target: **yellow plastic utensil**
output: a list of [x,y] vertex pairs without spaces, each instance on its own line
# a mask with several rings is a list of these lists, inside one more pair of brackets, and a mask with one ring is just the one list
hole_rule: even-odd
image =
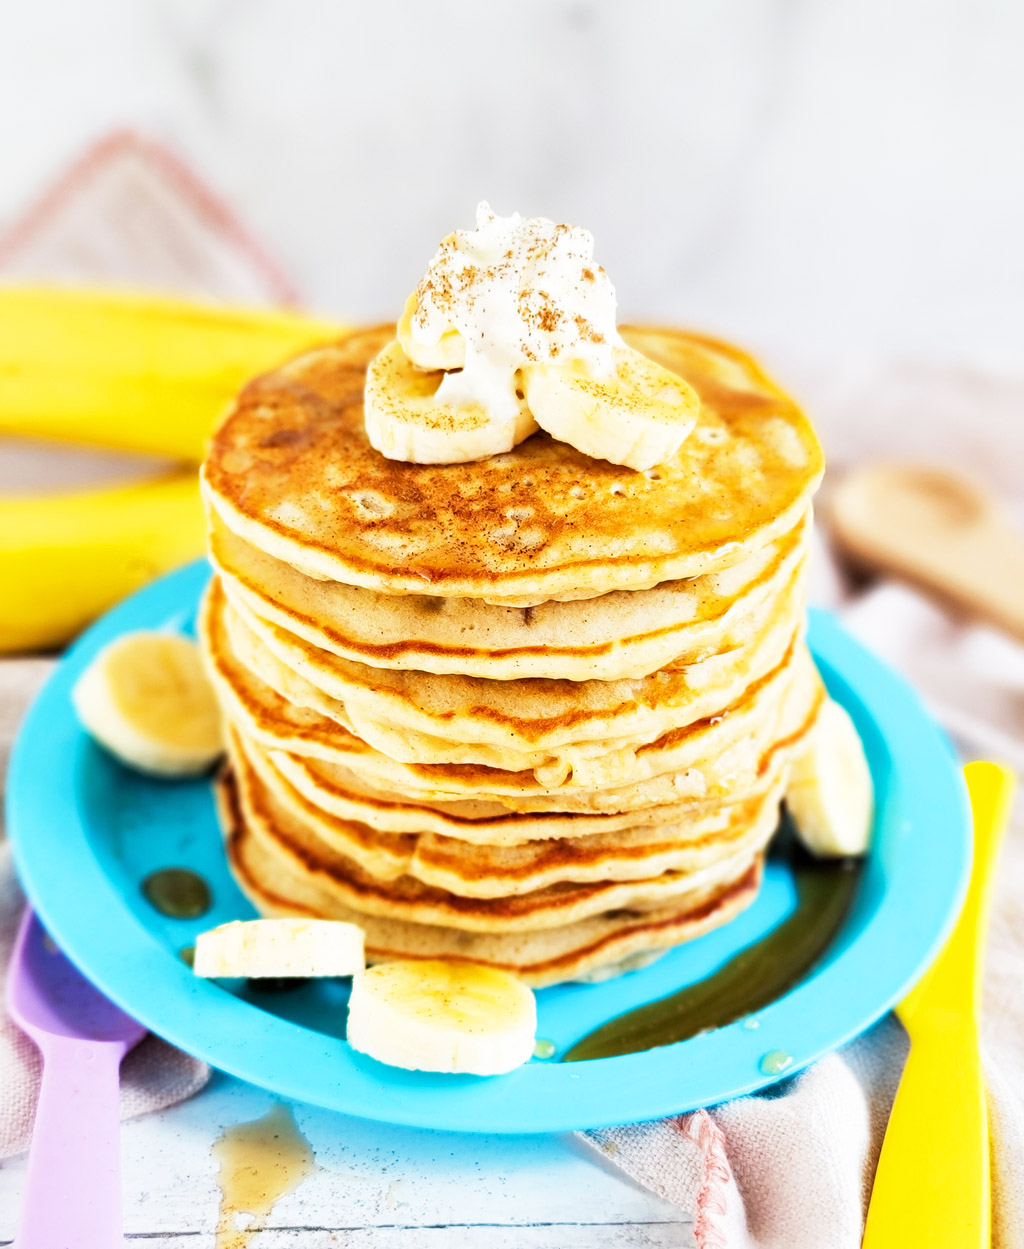
[[899,1005],[896,1012],[909,1033],[911,1046],[884,1140],[870,1203],[862,1249],[928,1249],[956,1245],[957,1249],[989,1249],[991,1209],[987,1110],[978,1044],[983,958],[991,880],[1007,818],[1015,779],[1009,770],[995,763],[976,762],[964,767],[974,822],[973,867],[966,901],[950,940],[923,979]]

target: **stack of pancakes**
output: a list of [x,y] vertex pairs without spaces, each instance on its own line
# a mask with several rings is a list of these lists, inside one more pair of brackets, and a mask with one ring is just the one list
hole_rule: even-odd
[[427,466],[389,461],[370,447],[363,426],[363,382],[369,361],[395,334],[389,325],[322,347],[249,384],[215,435],[202,475],[215,576],[204,604],[199,632],[229,728],[229,765],[219,786],[230,863],[242,887],[265,915],[305,914],[357,922],[365,929],[368,957],[463,957],[512,969],[535,986],[620,971],[728,920],[754,898],[793,757],[812,728],[824,691],[803,641],[804,580],[811,497],[823,471],[820,449],[807,420],[746,356],[718,342],[665,330],[623,331],[626,342],[687,379],[702,399],[698,423],[673,461],[645,473],[598,460],[538,432],[509,453],[478,462]]

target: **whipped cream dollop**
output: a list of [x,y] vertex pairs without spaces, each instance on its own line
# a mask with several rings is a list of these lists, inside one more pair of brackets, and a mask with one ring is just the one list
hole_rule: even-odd
[[534,364],[584,362],[592,376],[606,376],[612,371],[612,349],[622,344],[616,328],[616,292],[604,269],[593,261],[594,241],[588,230],[539,217],[497,216],[485,201],[478,206],[476,230],[457,230],[443,240],[415,292],[415,301],[404,327],[403,343],[411,361],[430,368],[443,341],[449,369],[437,393],[438,401],[462,406],[480,404],[497,419],[509,419],[519,410],[515,379],[516,371]]
[[585,455],[645,471],[674,457],[698,418],[700,398],[684,379],[624,342],[616,329],[616,293],[605,271],[593,261],[593,238],[587,230],[542,218],[498,217],[485,202],[478,207],[476,230],[456,231],[443,241],[398,322],[396,337],[369,362],[364,389],[364,419],[369,444],[390,459],[420,464],[465,463],[507,453],[539,431]]

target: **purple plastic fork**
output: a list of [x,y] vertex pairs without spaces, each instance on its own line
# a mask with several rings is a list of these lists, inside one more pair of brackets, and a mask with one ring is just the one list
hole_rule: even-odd
[[54,945],[28,907],[22,919],[7,976],[6,1001],[9,1015],[34,1041],[43,1057],[43,1071],[29,1158],[26,1190],[15,1244],[17,1249],[111,1249],[121,1242],[119,1067],[124,1054],[145,1035],[145,1029],[100,994]]

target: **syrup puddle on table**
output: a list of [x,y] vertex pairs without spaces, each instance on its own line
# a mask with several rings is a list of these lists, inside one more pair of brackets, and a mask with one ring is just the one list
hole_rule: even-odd
[[288,1106],[279,1103],[261,1118],[227,1128],[213,1146],[213,1155],[220,1163],[218,1180],[221,1194],[215,1249],[246,1249],[254,1235],[265,1228],[272,1209],[281,1198],[292,1191],[315,1170],[314,1154],[308,1142],[299,1130]]

